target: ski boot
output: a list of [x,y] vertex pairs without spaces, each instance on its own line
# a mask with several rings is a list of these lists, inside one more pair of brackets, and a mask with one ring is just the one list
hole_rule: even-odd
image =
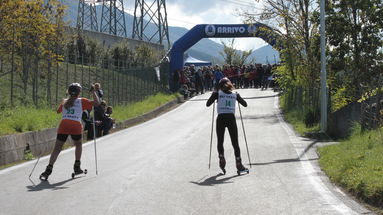
[[52,173],[53,165],[51,165],[49,164],[46,168],[46,170],[40,175],[39,179],[43,181],[47,181],[48,178],[51,173]]
[[241,161],[241,158],[239,157],[237,157],[236,160],[237,173],[240,177],[240,175],[245,173],[249,174],[249,170],[245,167],[243,165]]
[[220,154],[219,157],[219,165],[220,167],[223,172],[223,174],[227,174],[226,173],[225,167],[226,163],[224,156],[225,155]]
[[72,180],[76,175],[83,174],[87,174],[87,169],[82,170],[80,166],[81,164],[82,163],[78,160],[76,160],[74,164],[74,172],[72,174]]

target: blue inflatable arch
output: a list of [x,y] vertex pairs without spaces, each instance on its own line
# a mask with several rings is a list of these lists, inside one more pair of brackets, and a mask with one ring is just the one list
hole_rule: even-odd
[[194,27],[183,36],[176,41],[173,45],[169,53],[170,57],[169,82],[170,90],[176,91],[173,80],[173,75],[176,70],[183,70],[183,60],[184,52],[194,45],[196,43],[203,38],[227,38],[250,37],[257,37],[261,38],[273,46],[276,46],[277,42],[277,34],[269,27],[263,24],[259,23],[253,24],[232,24],[234,25],[224,24],[217,25],[211,24],[201,24]]

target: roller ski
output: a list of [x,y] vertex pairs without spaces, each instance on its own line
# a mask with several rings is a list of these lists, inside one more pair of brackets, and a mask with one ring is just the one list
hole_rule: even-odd
[[223,155],[219,155],[219,165],[224,175],[226,174],[226,170],[225,169],[226,163],[225,159]]
[[249,169],[246,168],[246,166],[245,168],[241,162],[241,158],[236,158],[236,162],[237,172],[238,176],[245,174],[249,174]]
[[81,163],[80,161],[75,161],[74,167],[74,171],[71,176],[73,180],[75,177],[75,176],[79,175],[84,174],[86,175],[87,173],[87,169],[82,170],[80,167]]
[[53,167],[52,165],[48,165],[46,168],[46,170],[40,175],[39,179],[42,181],[47,181],[48,179],[48,178],[52,172]]

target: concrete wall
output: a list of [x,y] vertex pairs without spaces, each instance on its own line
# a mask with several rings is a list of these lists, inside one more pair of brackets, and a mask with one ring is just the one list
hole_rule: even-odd
[[42,131],[30,132],[25,133],[21,134],[8,135],[0,138],[0,165],[2,165],[18,161],[23,160],[24,153],[28,146],[31,151],[33,155],[37,156],[41,154],[48,153],[53,149],[55,141],[56,135],[56,128],[47,129]]
[[[362,123],[362,104],[357,102],[353,102],[339,110],[331,114],[330,113],[328,124],[328,132],[331,137],[336,138],[346,138],[351,134],[353,125],[354,122]],[[383,104],[383,100],[380,100],[380,105],[378,105],[378,102],[372,103],[369,111],[376,111],[376,108],[380,108],[382,111]],[[373,101],[377,101],[376,97],[369,98]]]
[[[57,132],[56,134],[57,128],[52,128],[41,131],[30,132],[19,134],[9,135],[0,137],[0,165],[3,165],[23,160],[25,151],[28,146],[33,155],[37,157],[41,155],[48,154],[52,151],[55,143]],[[136,117],[116,124],[116,128],[114,131],[120,130],[146,121],[151,119],[176,106],[178,103],[183,102],[182,98],[180,97],[149,112],[141,116]],[[67,141],[72,141],[69,137]]]
[[335,112],[331,114],[330,113],[328,124],[328,132],[331,137],[336,138],[344,138],[350,135],[351,133],[352,126],[354,122],[361,122],[361,104],[357,102],[354,102]]
[[[158,51],[163,51],[165,46],[158,44],[144,41],[128,38],[121,37],[113,35],[106,34],[104,33],[85,30],[82,30],[80,33],[88,37],[98,41],[102,44],[107,48],[109,47],[113,47],[114,44],[121,43],[127,43],[129,48],[130,46],[132,49],[141,44],[145,44]],[[77,35],[79,31],[75,28],[70,27],[66,27],[66,32],[71,35]]]

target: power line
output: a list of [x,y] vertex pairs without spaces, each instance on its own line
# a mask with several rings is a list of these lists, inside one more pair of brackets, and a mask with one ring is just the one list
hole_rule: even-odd
[[227,2],[233,4],[241,6],[250,7],[258,10],[262,10],[263,8],[258,7],[254,4],[253,4],[250,2],[239,1],[237,0],[236,1],[232,0],[219,0],[222,1]]

